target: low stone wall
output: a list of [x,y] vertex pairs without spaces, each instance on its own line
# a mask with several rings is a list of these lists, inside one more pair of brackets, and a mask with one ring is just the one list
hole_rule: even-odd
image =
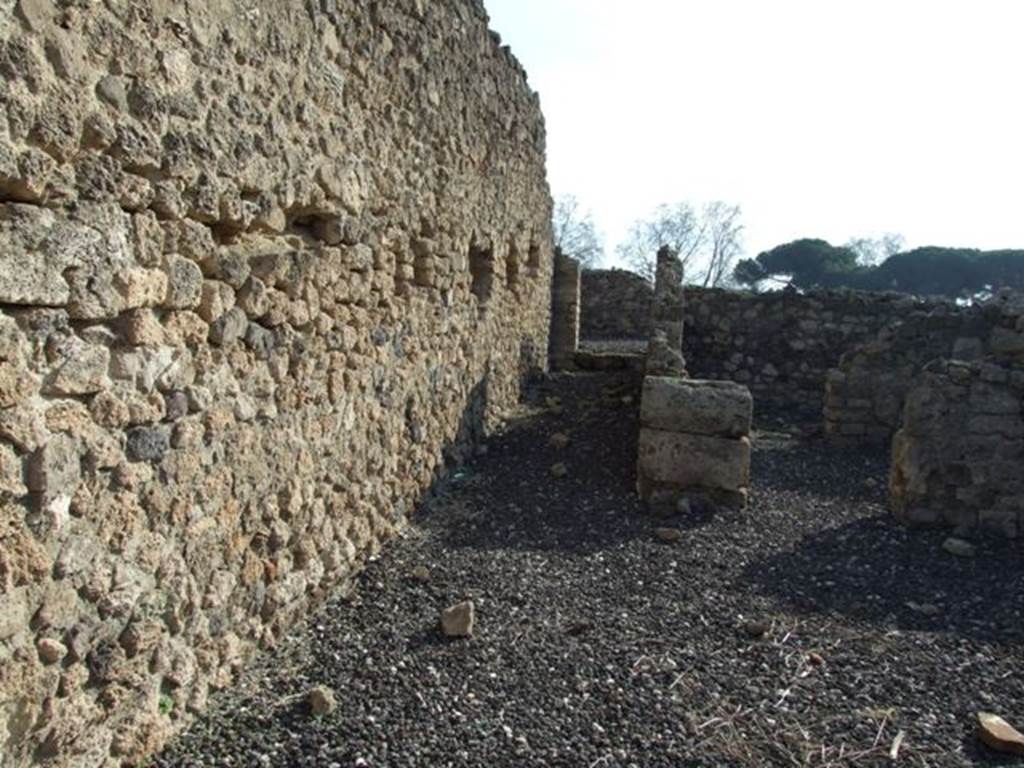
[[383,3],[220,0],[80,3],[10,0],[0,12],[0,418],[0,754],[4,767],[134,765],[203,708],[211,691],[228,685],[253,651],[269,645],[397,532],[437,473],[517,402],[522,375],[546,364],[552,272],[551,203],[545,176],[543,120],[522,69],[488,31],[485,10],[477,0],[399,0]]
[[826,435],[835,443],[887,443],[901,425],[903,404],[907,393],[925,364],[938,358],[951,358],[964,361],[975,361],[988,357],[1010,360],[1024,348],[1023,322],[1021,318],[1021,307],[1008,296],[983,304],[964,307],[942,304],[927,311],[914,311],[880,331],[876,338],[845,353],[836,368],[829,372],[826,380],[824,413]]
[[697,378],[730,380],[749,386],[758,407],[783,408],[807,418],[820,418],[827,371],[836,365],[844,351],[875,337],[882,328],[912,312],[929,310],[936,304],[902,295],[843,291],[818,291],[802,294],[790,290],[758,294],[717,289],[688,288],[686,294],[684,353],[690,373]]
[[972,362],[937,360],[928,364],[908,391],[900,429],[893,440],[889,503],[896,517],[914,524],[942,524],[972,528],[978,526],[993,527],[1012,537],[1024,532],[1024,378],[1024,366],[1020,363]]
[[651,283],[637,274],[625,270],[613,269],[609,270],[584,270],[582,274],[580,332],[581,338],[587,340],[628,339],[648,339],[650,335],[654,289]]

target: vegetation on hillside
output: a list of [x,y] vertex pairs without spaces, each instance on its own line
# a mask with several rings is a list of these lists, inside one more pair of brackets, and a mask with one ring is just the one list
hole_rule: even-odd
[[803,289],[814,287],[847,288],[878,291],[889,290],[922,295],[941,295],[953,298],[977,295],[1002,287],[1024,290],[1024,250],[984,251],[966,248],[923,247],[891,255],[876,265],[865,264],[851,245],[834,246],[821,239],[800,239],[761,253],[755,258],[741,260],[732,274],[738,284],[753,288],[787,284]]

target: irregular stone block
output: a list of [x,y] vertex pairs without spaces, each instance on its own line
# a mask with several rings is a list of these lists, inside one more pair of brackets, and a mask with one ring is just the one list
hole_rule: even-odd
[[169,430],[164,427],[136,427],[128,431],[125,451],[129,461],[159,463],[170,446],[170,437]]
[[662,329],[655,330],[649,343],[646,362],[646,372],[648,376],[683,377],[687,375],[684,358],[677,344],[674,347]]
[[10,446],[0,444],[0,496],[7,495],[18,497],[27,493],[27,487],[24,482],[23,471],[23,463]]
[[35,377],[28,371],[11,362],[0,360],[0,409],[8,409],[26,400],[32,395],[37,383]]
[[749,390],[744,386],[731,382],[649,376],[644,379],[640,418],[643,426],[666,431],[735,438],[749,435],[752,417],[753,400]]
[[473,601],[464,601],[442,611],[441,618],[441,625],[444,635],[448,637],[469,637],[473,635],[475,620],[475,607]]
[[234,307],[210,325],[209,337],[212,344],[224,346],[232,343],[242,337],[247,330],[248,322],[246,315],[240,308]]
[[1009,357],[1015,357],[1024,353],[1024,333],[1019,332],[996,326],[992,331],[989,344],[992,352],[997,355],[1001,355]]
[[268,359],[275,346],[275,338],[273,333],[254,322],[250,322],[247,327],[245,335],[245,342],[254,352],[258,359],[264,360]]

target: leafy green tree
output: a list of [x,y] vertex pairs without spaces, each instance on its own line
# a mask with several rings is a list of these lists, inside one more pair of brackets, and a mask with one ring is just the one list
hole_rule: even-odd
[[799,239],[758,254],[755,260],[744,260],[739,263],[733,273],[734,279],[741,284],[750,285],[766,280],[790,283],[796,287],[805,288],[844,284],[857,269],[857,254],[850,248],[833,246],[826,241],[819,239]]
[[[732,274],[738,283],[755,288],[767,281],[791,284],[799,288],[822,287],[843,287],[867,290],[890,290],[921,295],[941,295],[952,298],[971,297],[1003,287],[1024,290],[1024,250],[983,251],[963,248],[924,247],[893,254],[875,266],[864,266],[857,245],[835,247],[821,239],[802,239],[785,244],[738,263]],[[887,247],[896,251],[903,243],[894,239]]]

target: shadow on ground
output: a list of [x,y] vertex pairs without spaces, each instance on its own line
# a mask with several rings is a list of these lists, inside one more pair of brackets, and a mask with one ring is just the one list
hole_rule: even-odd
[[800,613],[840,616],[907,630],[952,632],[979,640],[1009,643],[1024,640],[1024,552],[1019,544],[992,536],[977,539],[978,555],[974,558],[957,558],[941,549],[948,532],[907,529],[885,515],[857,519],[840,526],[807,534],[789,551],[774,553],[749,565],[740,579]]

